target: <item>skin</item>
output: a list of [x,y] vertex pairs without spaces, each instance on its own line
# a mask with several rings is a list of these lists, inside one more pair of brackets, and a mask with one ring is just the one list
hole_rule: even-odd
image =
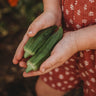
[[[91,25],[93,26],[89,26],[85,28],[84,28],[71,32],[64,33],[64,35],[63,37],[60,41],[54,48],[51,53],[51,56],[45,61],[43,63],[40,68],[40,70],[33,72],[33,71],[28,73],[24,72],[23,75],[24,77],[28,77],[40,75],[44,74],[55,68],[60,66],[74,54],[79,51],[81,50],[90,49],[96,49],[96,25]],[[24,50],[24,46],[30,37],[32,37],[36,35],[39,30],[40,32],[40,30],[48,27],[53,25],[57,25],[59,27],[61,24],[61,18],[62,18],[60,5],[60,1],[56,0],[43,0],[44,6],[44,12],[33,21],[30,25],[23,39],[19,45],[14,56],[13,61],[14,64],[18,64],[19,62],[20,67],[22,67],[26,68],[26,61],[23,60]],[[44,93],[46,91],[50,92],[52,91],[52,96],[56,96],[55,94],[58,94],[58,95],[59,96],[63,96],[61,95],[65,93],[64,92],[60,92],[59,90],[59,94],[58,93],[58,91],[53,89],[48,86],[43,82],[39,79],[36,85],[36,91],[40,85],[40,84],[45,86],[42,88],[43,92],[40,90],[41,91],[37,91],[38,95],[39,96],[45,96]],[[47,95],[50,96],[51,96],[51,95]]]
[[[52,88],[42,81],[40,77],[37,81],[36,86],[36,88],[37,96],[64,96],[65,93],[62,91],[62,92],[58,90],[56,90]],[[43,90],[43,91],[42,92],[42,90]]]
[[60,26],[61,24],[61,13],[60,2],[57,0],[43,0],[44,6],[44,12],[33,21],[30,25],[26,33],[18,47],[14,56],[13,61],[14,64],[18,64],[19,62],[22,58],[24,53],[24,49],[23,48],[26,43],[30,37],[32,37],[36,35],[37,33],[38,32],[42,29],[49,27],[53,25],[55,25]]
[[[59,42],[54,48],[52,52],[51,51],[51,55],[46,61],[45,60],[42,64],[40,68],[40,70],[33,72],[34,71],[27,73],[24,72],[23,75],[25,77],[35,76],[44,74],[55,68],[60,66],[73,55],[77,52],[82,50],[91,49],[96,49],[96,36],[95,38],[96,34],[96,25],[93,25],[85,28],[80,29],[76,31],[64,33],[64,36],[63,37]],[[21,67],[25,67],[26,69],[26,62],[22,61],[21,60],[20,65]]]

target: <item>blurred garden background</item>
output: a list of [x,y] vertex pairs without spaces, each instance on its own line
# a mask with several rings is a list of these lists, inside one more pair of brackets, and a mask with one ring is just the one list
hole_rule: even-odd
[[[18,45],[22,39],[25,33],[26,32],[29,25],[39,14],[43,12],[43,7],[42,0],[0,0],[0,96],[36,96],[34,88],[36,81],[38,77],[24,78],[23,79],[22,72],[25,70],[21,68],[20,69],[18,65],[13,65],[12,63],[12,59],[14,55],[16,49]],[[81,88],[77,90],[72,90],[72,92],[70,92],[65,96],[82,96],[82,88]]]

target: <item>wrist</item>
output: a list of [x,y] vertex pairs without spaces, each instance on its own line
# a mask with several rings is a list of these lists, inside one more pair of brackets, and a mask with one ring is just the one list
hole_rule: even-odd
[[61,14],[61,8],[56,8],[58,9],[48,9],[44,10],[45,13],[49,13],[55,16],[55,18],[61,17],[60,14],[61,16],[60,12]]
[[59,0],[43,0],[44,6],[44,11],[50,12],[49,11],[56,13],[54,12],[56,12],[57,14],[58,10],[61,10],[61,6],[60,5],[61,1]]
[[[65,44],[65,41],[67,46],[67,43],[70,51],[70,53],[74,54],[74,53],[78,52],[79,48],[78,50],[78,46],[76,40],[76,36],[75,32],[66,32],[65,34],[64,32],[63,41]],[[65,49],[65,46],[64,47]]]
[[81,30],[73,31],[75,32],[75,36],[78,49],[78,51],[82,50],[91,49],[96,49],[96,25],[91,25],[93,26],[89,26],[85,28],[79,29]]

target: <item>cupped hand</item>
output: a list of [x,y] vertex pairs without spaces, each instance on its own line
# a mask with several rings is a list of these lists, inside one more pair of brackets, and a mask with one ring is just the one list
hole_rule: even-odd
[[[41,65],[40,70],[36,71],[32,71],[28,73],[24,72],[23,75],[25,77],[35,76],[44,74],[55,68],[60,66],[74,54],[78,51],[78,47],[76,41],[76,36],[75,32],[69,32],[65,33],[61,41],[58,42],[57,45],[56,45],[51,53],[51,54],[48,59],[44,61]],[[26,69],[26,63],[22,61],[23,62],[20,62],[21,67],[25,67]]]
[[13,60],[13,64],[18,64],[20,62],[24,62],[22,60],[24,53],[24,47],[27,42],[29,38],[29,37],[33,37],[34,36],[41,30],[54,25],[60,26],[61,24],[61,9],[57,9],[59,10],[51,11],[45,11],[39,16],[35,19],[29,27],[24,37],[23,38],[23,39],[19,45],[14,56]]

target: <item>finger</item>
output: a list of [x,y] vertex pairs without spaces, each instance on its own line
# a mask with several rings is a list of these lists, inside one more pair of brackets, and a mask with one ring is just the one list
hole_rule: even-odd
[[36,76],[44,74],[45,73],[43,73],[39,71],[32,71],[28,73],[24,72],[23,71],[23,76],[26,77]]
[[53,66],[45,70],[47,71],[43,72],[39,71],[41,70],[37,71],[32,71],[28,73],[24,72],[23,75],[24,77],[28,77],[37,76],[45,74],[49,72],[53,69],[58,67],[59,66],[63,64],[58,63]]
[[13,64],[18,64],[18,61],[14,56],[13,60]]
[[[53,21],[53,16],[49,13],[47,12],[45,12],[43,13],[35,19],[28,29],[28,36],[31,37],[35,36],[37,33],[38,32],[43,29],[51,26],[55,24],[54,19]],[[51,21],[50,22],[50,20],[51,20]],[[46,23],[45,24],[45,22],[46,22]]]
[[[13,59],[13,63],[15,64],[19,63],[19,60],[22,59],[24,52],[23,47],[23,43],[20,43],[20,44],[17,49]],[[15,62],[16,61],[18,62]]]
[[20,67],[26,68],[27,67],[26,62],[22,61],[20,61],[19,64]]
[[13,63],[16,64],[20,61],[18,60],[21,60],[24,54],[24,47],[27,42],[29,38],[27,34],[26,33],[24,37],[23,38],[23,39],[19,45],[19,46],[16,51],[15,55],[13,59]]
[[57,62],[58,64],[59,59],[58,55],[54,54],[52,55],[45,61],[43,63],[40,68],[40,71],[43,72],[45,71],[56,64]]
[[56,68],[62,65],[63,64],[65,63],[55,63],[54,66],[51,67],[46,69],[45,73],[47,73]]

